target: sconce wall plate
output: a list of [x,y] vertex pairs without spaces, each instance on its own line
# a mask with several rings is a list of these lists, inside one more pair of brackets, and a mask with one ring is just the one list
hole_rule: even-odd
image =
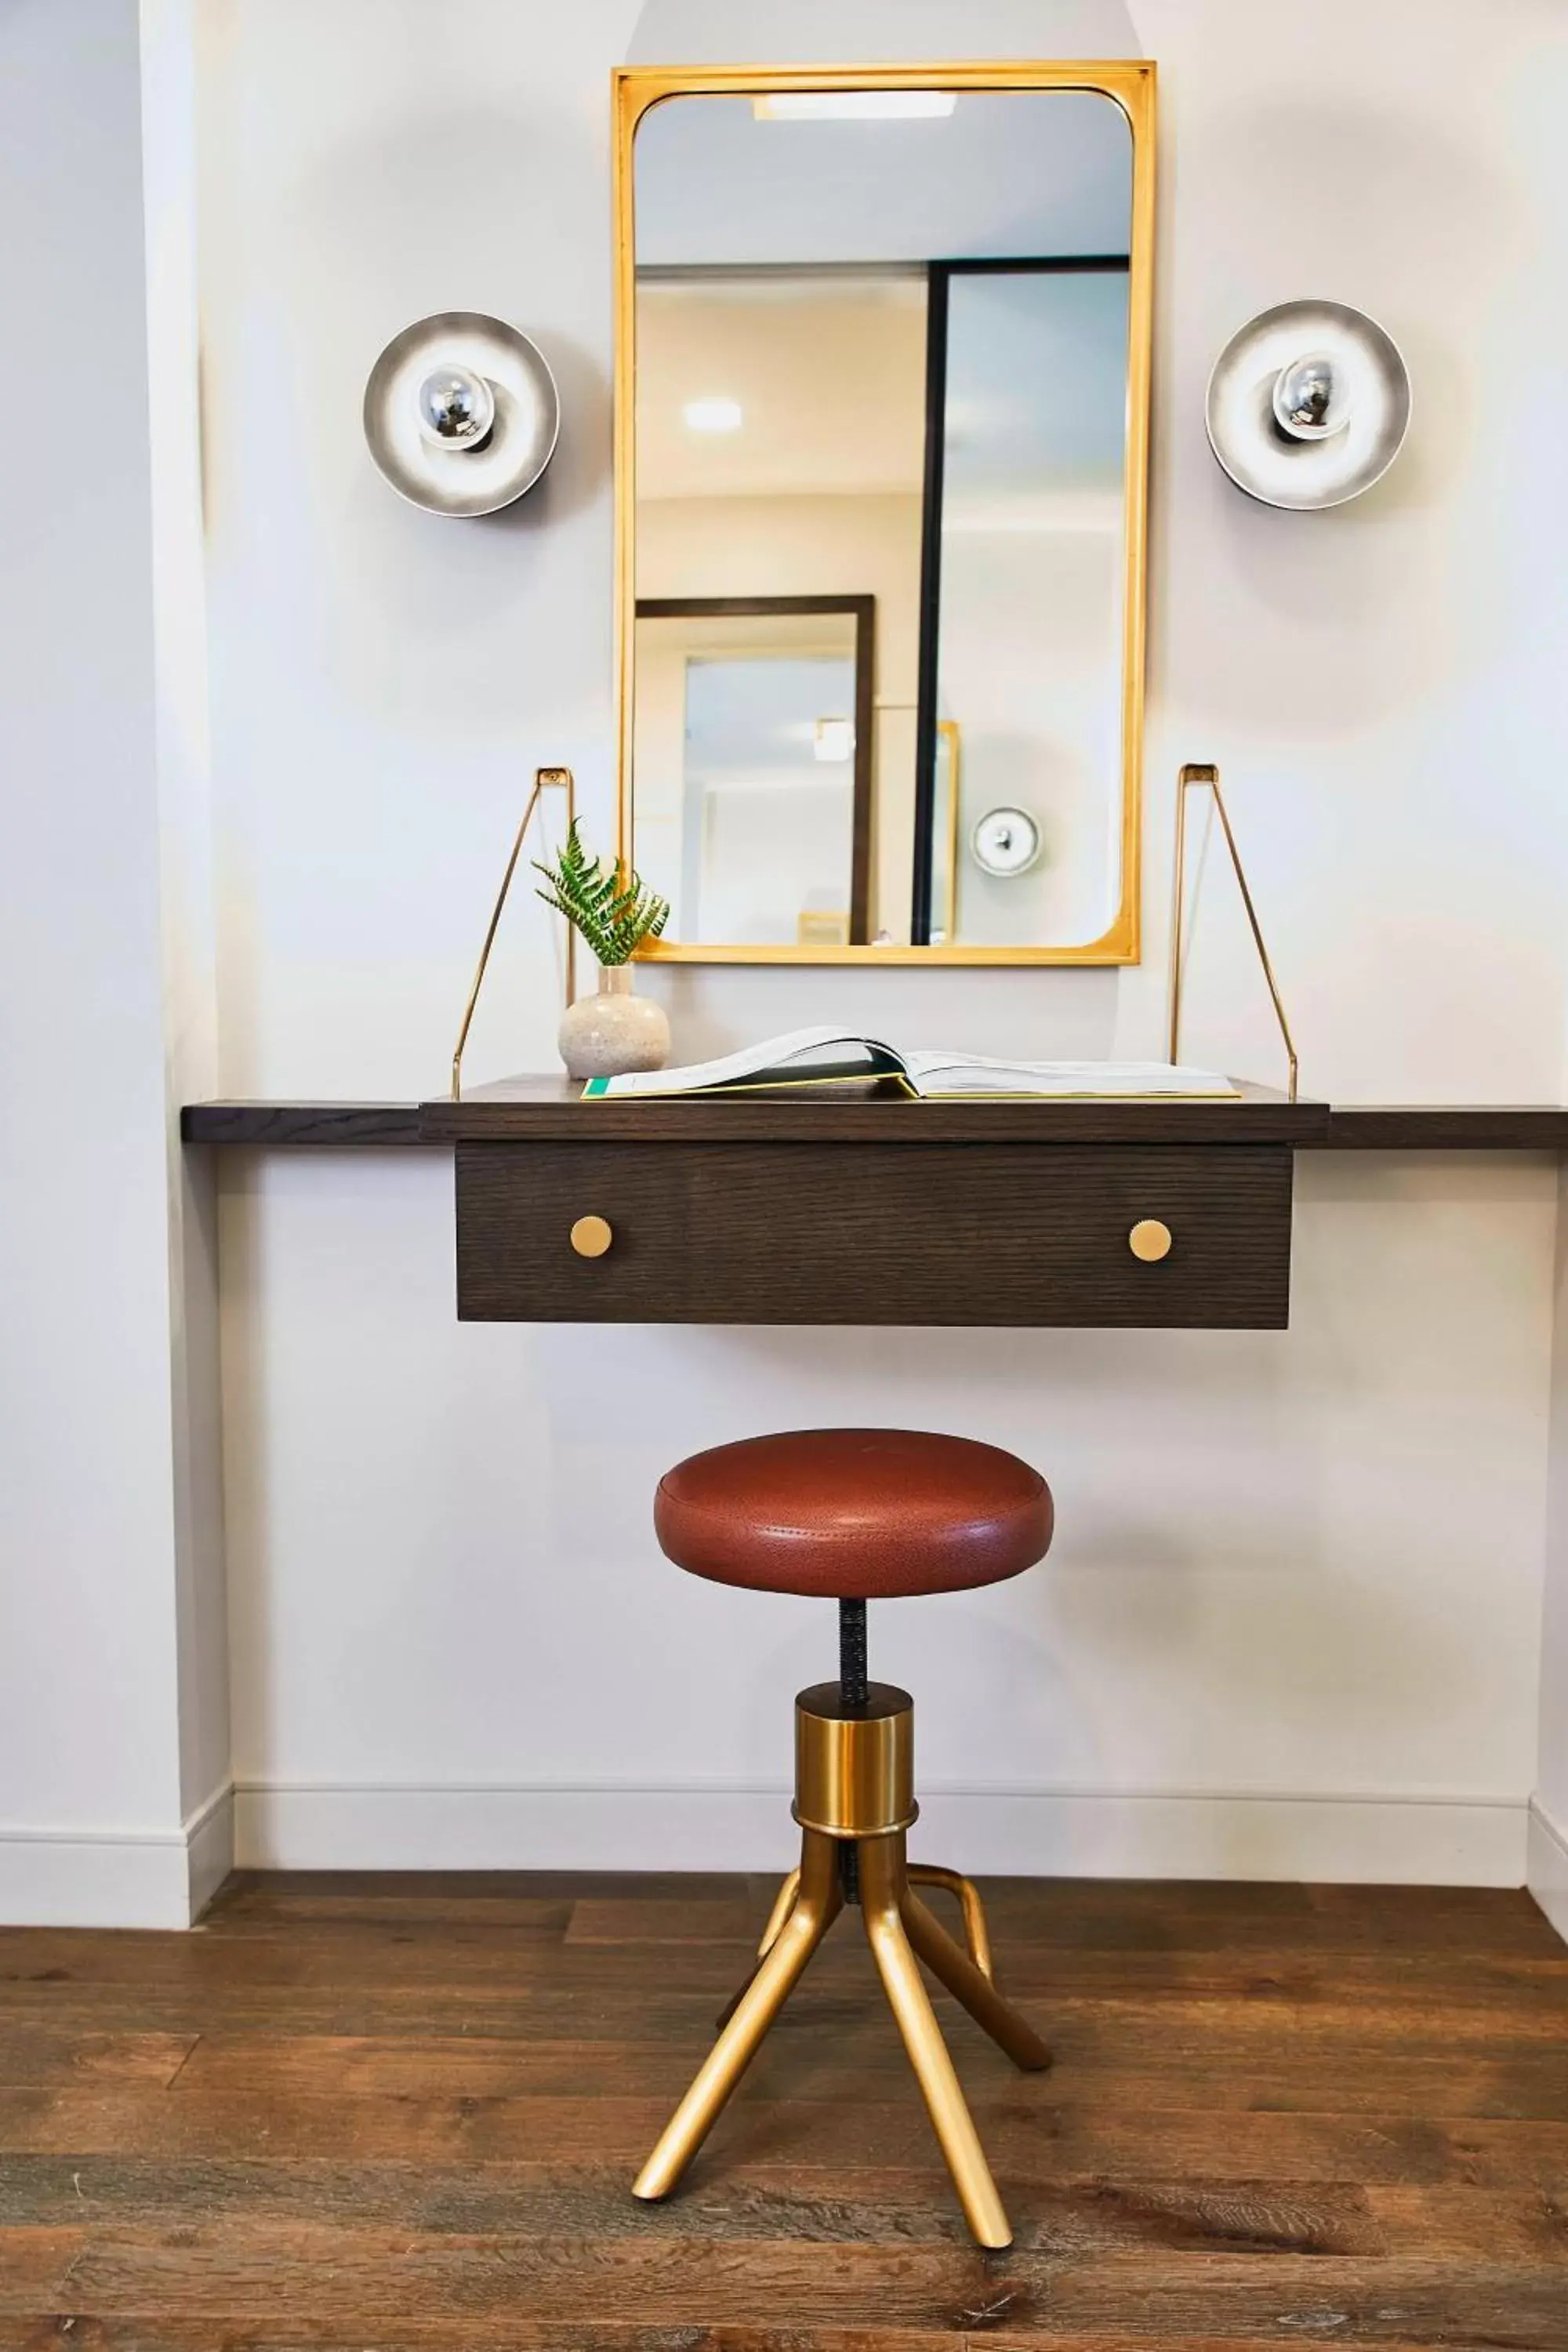
[[1405,363],[1390,336],[1370,318],[1347,305],[1305,299],[1263,311],[1232,337],[1215,365],[1208,385],[1205,414],[1209,441],[1220,466],[1240,488],[1262,503],[1285,509],[1321,509],[1342,504],[1369,488],[1391,466],[1405,438],[1411,414],[1411,389]]
[[[410,502],[433,512],[468,518],[496,512],[524,494],[542,476],[555,447],[561,418],[557,387],[542,354],[530,340],[500,319],[471,311],[449,311],[426,317],[401,331],[380,354],[366,383],[363,426],[373,459],[390,486]],[[430,427],[430,412],[420,397],[431,378],[479,379],[479,412],[483,418],[485,387],[494,402],[489,430],[443,446]],[[454,405],[458,434],[462,432],[460,403]]]

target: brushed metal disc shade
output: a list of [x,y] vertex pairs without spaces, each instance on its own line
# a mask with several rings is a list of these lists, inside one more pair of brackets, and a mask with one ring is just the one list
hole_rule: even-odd
[[[554,379],[542,353],[527,337],[500,319],[470,311],[450,311],[429,316],[403,330],[383,351],[369,375],[363,401],[363,428],[372,457],[389,485],[410,502],[433,512],[466,518],[493,513],[517,499],[536,483],[550,462],[559,432],[560,403]],[[470,449],[433,447],[421,432],[417,394],[425,378],[451,366],[470,371],[486,379],[495,398],[494,422],[483,445]]]
[[[1207,388],[1206,420],[1209,441],[1220,466],[1241,489],[1262,503],[1296,510],[1331,508],[1354,498],[1373,485],[1392,464],[1405,438],[1411,414],[1411,389],[1405,362],[1391,337],[1371,319],[1345,304],[1305,299],[1279,306],[1260,314],[1232,337],[1215,365]],[[1349,387],[1350,415],[1344,428],[1321,438],[1295,440],[1275,418],[1274,390],[1281,370],[1310,354],[1326,354]]]

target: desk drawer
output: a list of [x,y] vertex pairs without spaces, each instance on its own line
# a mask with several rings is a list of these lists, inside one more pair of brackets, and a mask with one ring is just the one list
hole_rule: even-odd
[[[636,1143],[459,1144],[456,1159],[458,1315],[462,1319],[638,1322],[1281,1328],[1288,1323],[1292,1160],[1289,1146],[1196,1146]],[[1169,1254],[1152,1263],[1133,1254],[1131,1229],[1148,1220],[1170,1229]],[[603,1255],[578,1255],[571,1230],[582,1219],[604,1220],[611,1234]]]

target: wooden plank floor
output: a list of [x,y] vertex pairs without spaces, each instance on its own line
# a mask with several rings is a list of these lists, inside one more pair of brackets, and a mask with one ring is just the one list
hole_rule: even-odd
[[1017,1880],[987,1887],[1000,1976],[1057,2050],[1049,2075],[1019,2075],[943,1996],[941,2012],[1018,2235],[1012,2251],[984,2255],[968,2242],[852,1917],[842,1921],[675,2200],[650,2210],[632,2201],[627,2183],[710,2040],[714,2011],[742,1973],[772,1888],[759,1879],[527,1876],[237,1878],[191,1936],[0,1931],[0,2347],[107,2347],[117,2352],[918,2352],[935,2346],[1134,2347],[1467,2347],[1568,2352],[1568,1952],[1523,1894]]

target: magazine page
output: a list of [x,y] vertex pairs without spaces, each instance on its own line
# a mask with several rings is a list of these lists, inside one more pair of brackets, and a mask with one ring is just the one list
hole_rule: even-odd
[[924,1097],[944,1094],[1037,1096],[1045,1098],[1238,1098],[1238,1089],[1224,1075],[1163,1063],[1073,1061],[1012,1062],[962,1053],[926,1049],[906,1055],[906,1067],[913,1088]]
[[870,1076],[902,1068],[902,1057],[893,1049],[838,1025],[824,1024],[787,1033],[703,1063],[587,1080],[584,1098],[669,1096],[767,1084],[792,1084]]

